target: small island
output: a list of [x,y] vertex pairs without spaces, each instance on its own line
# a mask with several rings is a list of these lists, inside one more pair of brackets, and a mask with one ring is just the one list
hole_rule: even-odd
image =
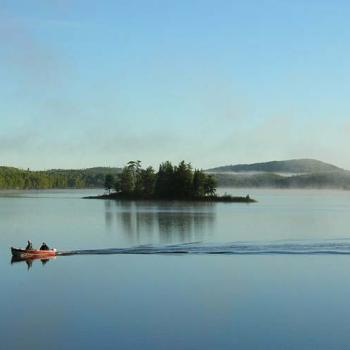
[[160,164],[157,173],[151,166],[143,169],[141,165],[141,161],[129,161],[126,166],[122,169],[121,173],[116,176],[108,173],[105,177],[105,189],[108,193],[102,195],[83,197],[87,199],[137,200],[175,200],[188,201],[211,202],[225,202],[252,203],[257,202],[248,195],[246,196],[216,195],[216,189],[217,183],[213,176],[209,175],[198,169],[193,170],[191,164],[184,161],[175,166],[169,161]]

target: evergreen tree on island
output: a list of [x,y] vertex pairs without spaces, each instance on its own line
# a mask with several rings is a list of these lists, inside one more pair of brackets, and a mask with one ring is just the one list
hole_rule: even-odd
[[214,178],[210,175],[205,174],[202,170],[197,169],[193,171],[191,164],[181,161],[177,166],[168,161],[160,164],[157,174],[152,167],[142,168],[140,161],[129,161],[118,176],[114,186],[116,193],[121,197],[153,199],[195,199],[210,196],[214,196],[216,191],[216,183]]
[[113,187],[114,183],[114,179],[113,175],[109,174],[108,173],[105,177],[105,181],[104,184],[105,190],[107,190],[110,195],[110,192]]

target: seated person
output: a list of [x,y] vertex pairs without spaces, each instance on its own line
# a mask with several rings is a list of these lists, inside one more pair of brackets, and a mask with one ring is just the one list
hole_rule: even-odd
[[50,250],[50,249],[46,243],[44,242],[43,242],[40,248],[40,250]]
[[30,240],[28,240],[27,245],[25,249],[26,250],[33,250],[32,243]]

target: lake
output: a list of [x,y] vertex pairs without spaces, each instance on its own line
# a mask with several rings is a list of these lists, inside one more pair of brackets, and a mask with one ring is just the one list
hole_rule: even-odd
[[[253,204],[232,203],[148,202],[125,202],[81,199],[82,196],[100,194],[102,190],[20,191],[0,191],[0,336],[2,349],[229,349],[319,349],[347,349],[350,341],[350,191],[220,189],[234,195],[249,195],[259,201]],[[111,248],[118,248],[119,254],[87,254],[60,256],[47,262],[11,262],[10,246],[24,246],[29,238],[38,247],[43,241],[61,251],[82,251],[92,249],[100,253]],[[147,249],[147,254],[130,254],[130,248],[140,247]],[[177,250],[190,253],[179,254]]]

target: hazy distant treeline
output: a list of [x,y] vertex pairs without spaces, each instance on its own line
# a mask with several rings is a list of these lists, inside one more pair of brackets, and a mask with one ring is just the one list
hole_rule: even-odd
[[[80,188],[105,188],[105,176],[108,174],[115,176],[121,172],[121,168],[93,168],[78,170],[63,170],[33,171],[25,170],[9,167],[0,167],[0,189],[39,189]],[[216,180],[219,187],[256,188],[328,188],[345,189],[350,190],[350,171],[337,171],[335,172],[329,172],[308,174],[291,176],[281,176],[273,173],[247,174],[217,173],[211,173]]]
[[103,188],[106,173],[116,173],[118,170],[114,168],[95,168],[80,170],[59,170],[37,171],[22,170],[20,169],[8,167],[0,167],[0,189],[38,189],[71,188]]
[[251,174],[241,174],[219,173],[213,174],[218,182],[219,186],[224,187],[251,188],[312,188],[319,189],[326,188],[343,189],[350,190],[350,172],[346,171],[340,171],[336,172],[330,172],[288,176],[283,176],[271,173]]

